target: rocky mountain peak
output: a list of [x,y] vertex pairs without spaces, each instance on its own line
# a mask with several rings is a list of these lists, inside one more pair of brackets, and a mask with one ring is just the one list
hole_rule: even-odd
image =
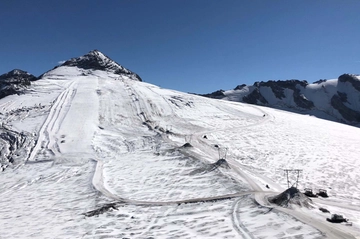
[[37,80],[37,77],[24,71],[17,69],[15,69],[11,71],[2,75],[0,75],[0,99],[6,96],[14,94],[19,94],[23,92],[23,90],[30,86],[31,82]]
[[24,79],[29,81],[33,81],[37,79],[34,75],[32,75],[25,71],[17,69],[13,69],[15,70],[10,71],[7,73],[0,75],[0,80],[3,81],[9,81],[20,80]]
[[28,73],[28,72],[18,69],[15,69],[7,73],[0,75],[0,81],[3,83],[10,83],[21,84],[26,82],[26,84],[29,84],[30,81],[38,80],[36,79],[38,78],[33,75]]
[[15,69],[9,72],[8,73],[8,74],[13,75],[28,75],[30,74],[22,70],[18,69]]
[[127,69],[111,59],[107,56],[101,52],[97,50],[93,50],[88,53],[82,56],[74,58],[72,58],[68,60],[61,65],[59,66],[75,66],[79,68],[91,70],[99,70],[111,72],[115,74],[123,75],[124,74],[129,76],[135,79],[135,80],[142,81],[140,77],[136,74]]

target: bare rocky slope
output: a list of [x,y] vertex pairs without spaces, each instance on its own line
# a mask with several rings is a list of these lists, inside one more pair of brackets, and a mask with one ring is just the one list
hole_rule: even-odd
[[2,75],[0,75],[0,99],[13,94],[19,94],[23,92],[23,90],[30,86],[32,80],[33,81],[38,79],[35,76],[28,73],[24,71],[17,69],[15,69],[11,71]]

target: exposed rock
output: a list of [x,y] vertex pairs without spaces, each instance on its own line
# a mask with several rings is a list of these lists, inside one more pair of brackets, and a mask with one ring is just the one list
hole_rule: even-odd
[[294,101],[298,107],[300,107],[306,109],[310,109],[314,108],[314,103],[306,98],[304,95],[300,94],[300,90],[296,88],[294,91],[293,95]]
[[[127,69],[111,59],[107,56],[97,50],[93,50],[87,54],[76,58],[72,58],[66,61],[62,64],[53,69],[63,66],[72,66],[88,70],[100,70],[114,73],[120,75],[125,75],[134,80],[142,81],[139,75]],[[40,78],[43,76],[41,74]]]
[[258,88],[255,88],[251,93],[246,96],[243,97],[243,102],[251,104],[258,104],[267,105],[268,103],[268,102],[261,94]]
[[230,167],[226,160],[224,159],[220,159],[214,163],[205,165],[201,168],[194,170],[191,173],[190,171],[190,175],[202,174],[211,172],[219,168],[220,167],[224,168],[229,169]]
[[205,94],[201,96],[203,96],[211,98],[220,99],[224,98],[225,97],[224,90],[219,90],[214,92],[213,92],[209,94]]
[[186,148],[193,147],[190,143],[185,143],[182,147],[182,148]]
[[17,69],[15,69],[11,71],[2,75],[0,75],[0,82],[5,83],[22,84],[26,85],[30,85],[30,82],[33,81],[38,80],[36,79],[38,78],[33,75],[28,73],[28,72]]
[[238,86],[233,89],[235,90],[240,90],[244,88],[245,86],[246,88],[246,84],[241,84],[243,85],[238,85]]
[[218,167],[222,166],[226,168],[230,168],[230,167],[225,159],[219,159],[218,161],[211,165],[214,167]]
[[323,212],[324,213],[330,213],[330,211],[325,208],[320,207],[319,210]]
[[271,88],[275,95],[278,99],[282,99],[285,98],[284,89],[288,89],[297,90],[297,85],[299,85],[303,87],[307,87],[305,86],[308,85],[307,81],[293,80],[288,80],[284,81],[273,81],[261,82],[257,84],[259,88],[260,87],[266,86]]
[[327,81],[327,79],[321,79],[312,83],[316,84],[320,84]]
[[37,77],[26,72],[18,69],[15,69],[11,71],[2,75],[0,75],[0,99],[13,94],[21,94],[24,90],[25,89],[30,86],[31,82],[37,80]]
[[360,122],[360,112],[353,110],[347,107],[344,103],[344,97],[342,97],[337,94],[335,94],[331,99],[331,104],[334,108],[338,110],[338,111],[347,121],[356,122]]
[[360,80],[355,76],[357,75],[349,74],[344,74],[340,76],[339,75],[338,81],[343,83],[347,82],[351,83],[354,88],[360,92]]
[[302,193],[296,188],[295,187],[291,187],[280,194],[276,196],[270,197],[268,198],[269,202],[276,204],[283,207],[287,207],[291,208],[292,205],[302,206],[300,207],[314,208],[311,204],[312,200],[310,199]]
[[104,213],[110,210],[117,210],[117,206],[116,203],[109,203],[105,204],[99,208],[85,213],[83,215],[87,216],[85,217],[90,217],[99,215]]
[[348,94],[337,91],[338,96],[339,96],[341,101],[345,103],[348,102],[347,99],[347,95]]

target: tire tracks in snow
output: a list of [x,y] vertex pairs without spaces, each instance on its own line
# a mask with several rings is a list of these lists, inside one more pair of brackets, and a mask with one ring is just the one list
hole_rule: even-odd
[[196,198],[180,200],[162,201],[150,201],[134,200],[121,197],[110,191],[106,187],[104,183],[103,168],[104,163],[102,160],[94,159],[97,163],[95,172],[93,178],[93,184],[96,190],[100,192],[105,196],[113,200],[117,203],[121,203],[142,206],[162,206],[176,204],[181,204],[207,202],[230,199],[248,195],[255,193],[254,191],[249,191],[231,194],[217,196],[209,197]]
[[255,238],[247,228],[242,224],[238,213],[237,213],[240,206],[241,199],[242,201],[243,199],[243,195],[242,197],[235,201],[234,205],[233,203],[232,214],[232,218],[233,226],[238,233],[245,239],[255,239]]

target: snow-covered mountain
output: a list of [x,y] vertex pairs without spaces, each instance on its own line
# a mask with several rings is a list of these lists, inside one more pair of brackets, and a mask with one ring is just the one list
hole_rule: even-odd
[[[142,79],[135,73],[129,70],[117,63],[101,52],[97,50],[92,50],[88,54],[78,57],[69,59],[60,65],[55,67],[54,69],[65,66],[78,67],[76,68],[87,70],[100,70],[113,73],[119,75],[123,76],[124,75],[134,80],[142,81]],[[40,78],[47,74],[46,72],[45,74],[40,76]],[[83,74],[87,74],[84,71]]]
[[[120,74],[108,69],[86,68],[82,66],[65,64],[50,70],[38,80],[33,82],[23,94],[6,96],[0,100],[0,165],[0,212],[1,238],[348,238],[359,238],[360,232],[360,150],[356,143],[360,141],[360,129],[310,116],[250,104],[212,99],[162,88],[140,81],[127,72]],[[285,190],[292,184],[303,192],[306,187],[316,192],[320,189],[327,189],[328,198],[307,198],[296,190]],[[332,213],[341,214],[350,221],[334,224],[325,220],[331,216],[325,209]],[[284,175],[284,169],[300,169],[299,182],[297,171],[289,171],[288,176]]]
[[310,114],[318,117],[354,125],[360,124],[360,76],[347,74],[343,74],[337,79],[325,80],[321,80],[312,84],[305,81],[294,80],[278,81],[256,82],[253,86],[239,85],[235,89],[225,91],[221,90],[208,94],[203,95],[212,98],[241,102],[278,108],[304,114]]
[[60,65],[55,67],[51,70],[37,77],[23,70],[15,69],[11,71],[0,76],[0,99],[6,96],[14,94],[19,94],[23,92],[32,82],[42,78],[50,74],[54,70],[60,67],[66,66],[75,67],[79,69],[84,69],[80,74],[84,75],[88,74],[95,70],[99,70],[109,72],[135,80],[142,81],[139,75],[127,69],[111,59],[107,56],[97,50],[94,50],[82,56],[74,58],[69,59]]

